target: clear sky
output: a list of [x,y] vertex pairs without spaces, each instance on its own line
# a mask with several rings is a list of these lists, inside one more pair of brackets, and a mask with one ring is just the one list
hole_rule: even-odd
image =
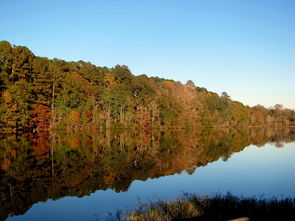
[[225,91],[234,99],[249,105],[263,104],[267,107],[279,103],[290,108],[295,108],[295,0],[169,0],[54,0],[0,0],[0,40],[7,40],[16,45],[24,45],[30,48],[36,55],[75,61],[80,60],[89,61],[95,65],[111,67],[117,64],[126,64],[135,75],[144,74],[166,78],[184,82],[190,79],[197,85],[218,93]]

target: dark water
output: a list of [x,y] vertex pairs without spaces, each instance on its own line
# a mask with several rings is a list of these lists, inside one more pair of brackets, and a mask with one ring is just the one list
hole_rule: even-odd
[[141,132],[105,133],[83,132],[85,133],[65,132],[13,135],[4,134],[0,135],[0,220],[95,220],[99,217],[103,218],[109,212],[134,208],[139,198],[143,200],[172,199],[185,192],[204,194],[225,193],[229,191],[234,194],[246,196],[283,197],[295,197],[295,191],[295,131],[290,129],[212,130],[204,130],[188,131],[178,130]]

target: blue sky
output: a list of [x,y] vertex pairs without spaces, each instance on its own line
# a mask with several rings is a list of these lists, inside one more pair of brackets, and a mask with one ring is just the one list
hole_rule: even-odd
[[111,67],[117,64],[126,64],[135,75],[144,74],[166,78],[184,82],[190,79],[197,85],[218,93],[226,90],[234,100],[238,100],[249,105],[263,104],[267,107],[279,103],[290,108],[295,108],[295,0],[277,0],[110,0],[106,1],[92,0],[77,1],[73,0],[0,0],[0,40],[7,40],[16,45],[24,45],[28,47],[38,56],[55,57],[66,60],[82,60],[89,61],[99,66],[106,66]]

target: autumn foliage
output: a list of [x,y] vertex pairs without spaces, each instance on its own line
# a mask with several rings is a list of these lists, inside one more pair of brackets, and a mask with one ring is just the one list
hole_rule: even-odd
[[49,129],[76,129],[95,128],[100,130],[116,128],[130,128],[144,130],[148,130],[152,128],[175,127],[181,128],[220,127],[279,127],[295,125],[295,111],[277,104],[273,107],[267,108],[260,105],[253,107],[246,106],[239,102],[232,100],[225,91],[219,95],[198,86],[190,80],[185,84],[171,80],[163,79],[156,77],[148,77],[144,75],[134,76],[126,65],[117,65],[111,68],[99,67],[85,61],[72,62],[35,56],[28,48],[21,46],[14,46],[6,41],[0,41],[0,125],[2,129],[34,131]]
[[34,110],[33,109],[32,116],[32,120],[31,120],[34,126],[37,130],[48,129],[50,124],[50,113],[47,107],[41,104],[38,104]]

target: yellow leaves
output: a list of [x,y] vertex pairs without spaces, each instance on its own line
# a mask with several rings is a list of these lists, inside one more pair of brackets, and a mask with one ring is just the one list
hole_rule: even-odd
[[10,92],[6,90],[6,91],[3,92],[2,95],[4,103],[11,103],[13,101],[13,97],[11,93]]
[[115,76],[114,75],[110,73],[106,73],[104,77],[104,82],[107,86],[111,86],[116,83],[115,80]]
[[77,125],[77,127],[80,123],[80,114],[79,112],[75,110],[71,110],[69,114],[69,118],[70,124],[75,125]]

